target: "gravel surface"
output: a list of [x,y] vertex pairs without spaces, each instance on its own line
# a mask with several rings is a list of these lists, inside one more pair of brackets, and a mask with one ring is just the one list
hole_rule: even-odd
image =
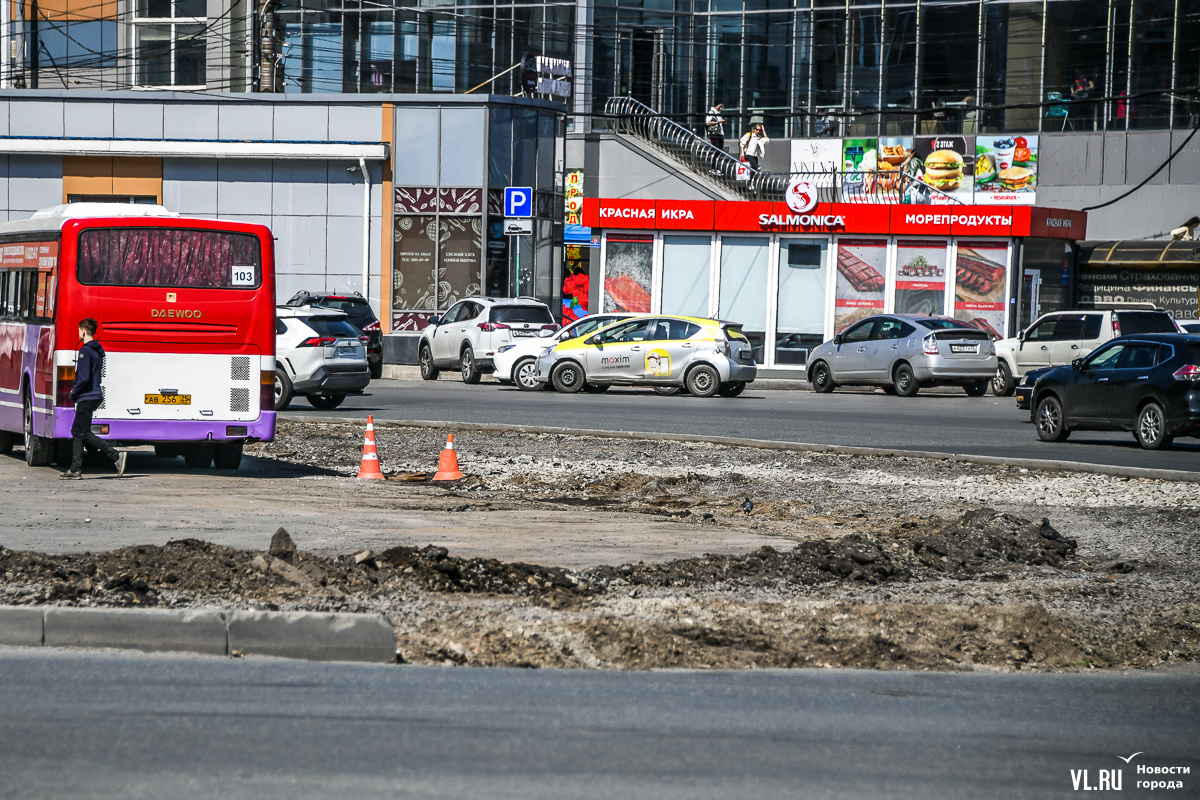
[[[399,651],[406,660],[425,663],[626,668],[682,667],[855,666],[876,668],[1054,670],[1175,664],[1200,661],[1200,538],[1195,534],[1200,485],[890,457],[877,458],[567,436],[463,432],[456,437],[464,481],[430,486],[427,472],[445,437],[435,429],[380,426],[376,436],[389,492],[433,495],[455,510],[589,508],[647,515],[698,531],[747,528],[775,543],[751,553],[572,569],[457,557],[442,547],[393,547],[380,553],[327,555],[301,551],[285,558],[191,540],[92,554],[46,555],[0,550],[0,602],[360,610],[383,610],[397,626]],[[282,421],[276,442],[249,447],[251,455],[351,475],[362,449],[362,428],[343,424]],[[1071,542],[1053,542],[1037,532],[1044,516]]]

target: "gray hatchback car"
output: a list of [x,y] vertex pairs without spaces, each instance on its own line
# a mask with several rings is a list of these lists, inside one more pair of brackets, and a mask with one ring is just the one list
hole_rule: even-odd
[[830,392],[838,385],[882,385],[886,391],[907,397],[917,394],[920,388],[942,385],[961,385],[970,396],[983,397],[996,370],[997,360],[994,342],[985,331],[951,317],[889,314],[873,316],[854,325],[812,350],[808,358],[807,377],[817,392]]

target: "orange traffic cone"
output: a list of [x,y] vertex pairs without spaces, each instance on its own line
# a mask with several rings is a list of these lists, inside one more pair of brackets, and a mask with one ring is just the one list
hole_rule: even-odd
[[454,434],[449,434],[445,449],[440,453],[438,470],[432,480],[437,481],[451,481],[460,479],[464,477],[459,468],[454,443]]
[[373,426],[373,416],[369,416],[366,430],[363,455],[361,461],[360,471],[356,478],[363,479],[385,479],[380,469]]

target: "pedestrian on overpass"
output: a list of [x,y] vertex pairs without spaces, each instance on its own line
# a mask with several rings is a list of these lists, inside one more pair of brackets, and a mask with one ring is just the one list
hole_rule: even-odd
[[765,156],[765,148],[770,141],[766,134],[764,125],[760,122],[753,124],[752,129],[741,137],[740,144],[741,157],[756,173],[760,168],[760,158]]
[[117,469],[119,478],[124,475],[127,453],[118,451],[92,431],[92,416],[103,400],[101,383],[105,353],[100,343],[94,338],[98,330],[97,320],[86,318],[79,322],[79,337],[83,344],[78,353],[75,374],[75,381],[69,396],[75,403],[75,413],[72,428],[73,454],[69,469],[59,477],[65,480],[76,480],[82,478],[81,472],[85,446],[99,451],[113,462]]
[[[706,135],[714,148],[723,151],[725,144],[725,126],[726,119],[723,115],[723,103],[716,103],[710,108],[705,120]],[[714,153],[713,171],[717,171],[718,155]]]

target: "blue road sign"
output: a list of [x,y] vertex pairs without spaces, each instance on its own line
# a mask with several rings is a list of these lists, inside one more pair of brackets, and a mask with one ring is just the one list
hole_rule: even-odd
[[505,217],[522,217],[527,218],[533,216],[533,191],[531,187],[506,187],[504,191],[504,199]]

